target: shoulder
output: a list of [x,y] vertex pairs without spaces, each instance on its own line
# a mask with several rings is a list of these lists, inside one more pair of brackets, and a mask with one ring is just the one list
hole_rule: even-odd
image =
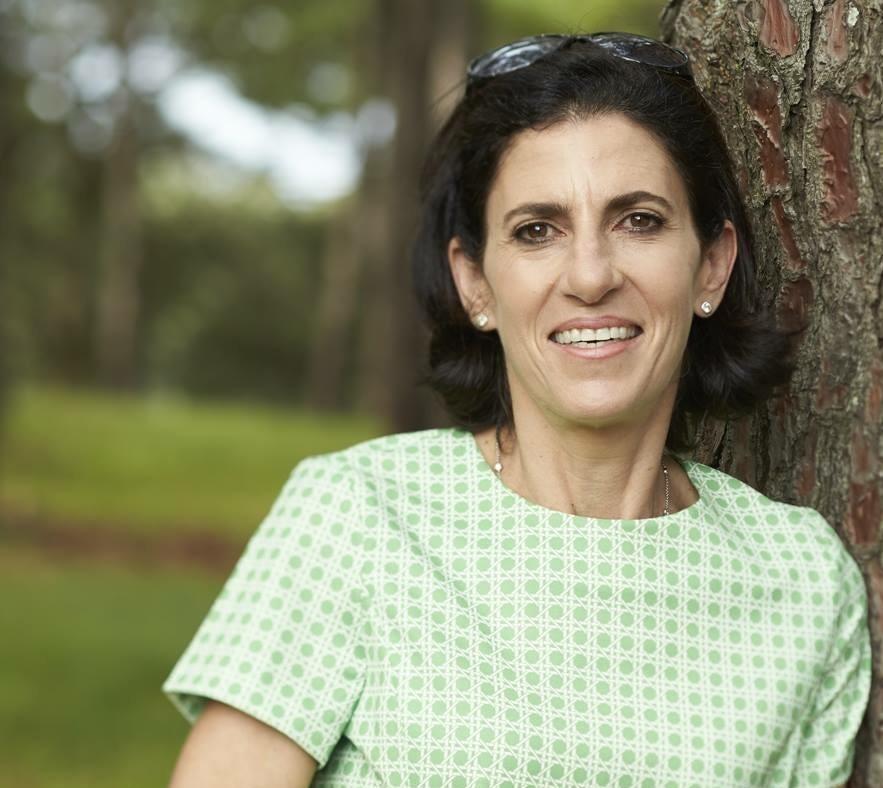
[[279,494],[271,512],[271,517],[319,519],[320,512],[332,510],[358,522],[366,506],[375,507],[380,503],[389,503],[401,495],[403,491],[436,479],[452,467],[457,454],[465,454],[467,449],[463,440],[464,432],[449,428],[393,434],[371,439],[337,451],[308,456],[297,463]]
[[424,430],[391,434],[367,440],[341,450],[321,455],[316,455],[311,459],[349,460],[364,466],[380,461],[428,453],[435,456],[440,456],[452,450],[458,445],[457,436],[463,436],[463,431],[456,428],[433,428]]
[[697,462],[685,461],[685,466],[704,503],[731,522],[737,522],[753,526],[768,526],[767,531],[775,532],[777,526],[812,537],[816,541],[828,545],[834,542],[841,543],[836,533],[821,514],[812,508],[775,500],[765,495],[747,483],[722,471]]
[[295,473],[312,475],[333,476],[338,481],[348,480],[358,485],[375,485],[379,482],[412,481],[419,475],[440,472],[450,464],[450,460],[465,454],[465,445],[462,440],[463,432],[454,428],[437,428],[418,431],[391,434],[364,441],[344,449],[306,458],[298,464]]
[[821,513],[812,508],[774,500],[739,479],[724,472],[696,462],[686,461],[684,465],[708,510],[714,512],[730,533],[740,536],[749,541],[761,555],[769,555],[775,561],[797,562],[812,569],[813,576],[818,575],[820,581],[830,583],[851,596],[863,594],[865,586],[859,567],[839,534]]

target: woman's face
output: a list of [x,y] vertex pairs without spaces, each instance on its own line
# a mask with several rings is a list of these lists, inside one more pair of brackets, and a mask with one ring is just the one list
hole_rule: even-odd
[[457,238],[451,241],[448,257],[464,306],[473,318],[482,311],[490,318],[484,330],[497,330],[503,347],[516,419],[523,408],[538,408],[547,420],[600,427],[669,419],[690,326],[704,300],[718,307],[736,255],[736,235],[731,222],[704,253],[691,218],[685,185],[665,149],[650,133],[623,115],[609,114],[518,134],[502,158],[486,204],[487,243],[482,267],[467,259]]

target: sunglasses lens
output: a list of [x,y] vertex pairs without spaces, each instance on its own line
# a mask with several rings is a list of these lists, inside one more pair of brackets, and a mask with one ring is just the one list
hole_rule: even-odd
[[622,58],[633,60],[652,66],[673,69],[686,66],[688,59],[684,53],[657,41],[639,36],[630,36],[622,34],[602,34],[591,35],[592,41]]
[[498,48],[475,59],[469,64],[467,75],[470,80],[497,76],[526,67],[566,44],[578,42],[590,42],[605,49],[620,58],[675,72],[692,78],[686,54],[661,42],[641,36],[624,33],[604,33],[581,36],[566,36],[558,34],[547,34],[525,38]]
[[559,48],[565,37],[557,35],[547,35],[527,38],[503,46],[472,61],[468,68],[468,75],[473,78],[491,77],[517,70],[533,63],[543,56]]

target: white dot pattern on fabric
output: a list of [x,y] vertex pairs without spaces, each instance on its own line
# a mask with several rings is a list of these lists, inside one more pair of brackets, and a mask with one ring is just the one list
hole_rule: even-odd
[[814,511],[771,501],[732,477],[692,461],[681,461],[701,497],[694,505],[666,517],[642,520],[607,520],[573,516],[537,506],[507,489],[484,460],[470,432],[440,429],[388,436],[300,462],[162,689],[191,722],[208,698],[220,700],[278,729],[315,757],[320,766],[312,785],[357,788],[384,786],[631,786],[638,788],[705,786],[831,786],[845,781],[853,766],[854,738],[867,705],[872,671],[866,591],[859,568],[832,528]]

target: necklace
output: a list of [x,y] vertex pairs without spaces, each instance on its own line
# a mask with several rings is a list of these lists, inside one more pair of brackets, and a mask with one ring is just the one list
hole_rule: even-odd
[[[670,514],[670,485],[669,472],[666,464],[663,460],[661,465],[664,483],[664,504],[662,516],[666,516]],[[501,450],[499,438],[499,427],[495,435],[495,444],[496,460],[493,469],[500,478],[503,467],[501,460]]]

